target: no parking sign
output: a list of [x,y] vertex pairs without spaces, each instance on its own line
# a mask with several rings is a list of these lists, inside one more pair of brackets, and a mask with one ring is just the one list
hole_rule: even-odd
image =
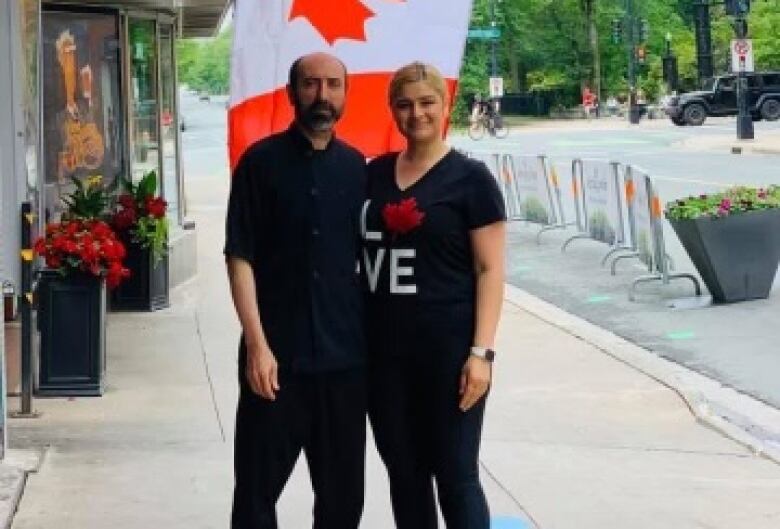
[[754,58],[752,40],[748,39],[734,39],[731,44],[732,60],[732,71],[736,73],[743,71],[746,72],[754,72]]

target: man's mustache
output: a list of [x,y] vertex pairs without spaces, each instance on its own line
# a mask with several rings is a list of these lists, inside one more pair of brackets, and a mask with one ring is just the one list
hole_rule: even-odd
[[327,112],[332,115],[336,115],[336,110],[334,106],[326,101],[321,101],[323,102],[318,102],[311,105],[308,110],[309,113],[320,113]]

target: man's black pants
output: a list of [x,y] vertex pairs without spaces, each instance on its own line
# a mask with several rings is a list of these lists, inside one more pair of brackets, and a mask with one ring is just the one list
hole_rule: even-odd
[[313,529],[357,529],[363,511],[366,420],[366,382],[364,369],[313,374],[280,376],[280,388],[275,401],[268,401],[253,393],[245,382],[243,360],[240,364],[241,389],[236,420],[234,465],[235,483],[231,529],[274,529],[278,528],[275,506],[302,449],[306,456],[315,497]]

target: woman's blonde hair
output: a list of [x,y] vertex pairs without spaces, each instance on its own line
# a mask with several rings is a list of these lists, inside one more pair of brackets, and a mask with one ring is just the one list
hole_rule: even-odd
[[448,102],[448,92],[446,83],[442,75],[434,66],[418,62],[413,62],[397,70],[390,82],[388,93],[388,100],[391,105],[399,97],[403,86],[408,83],[424,81],[441,97],[444,102]]

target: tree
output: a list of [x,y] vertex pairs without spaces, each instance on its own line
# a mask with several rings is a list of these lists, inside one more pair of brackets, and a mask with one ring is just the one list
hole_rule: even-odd
[[186,84],[195,90],[222,94],[227,92],[229,87],[231,50],[233,34],[232,30],[228,30],[214,38],[205,40],[185,39],[177,42],[178,74],[180,82]]

